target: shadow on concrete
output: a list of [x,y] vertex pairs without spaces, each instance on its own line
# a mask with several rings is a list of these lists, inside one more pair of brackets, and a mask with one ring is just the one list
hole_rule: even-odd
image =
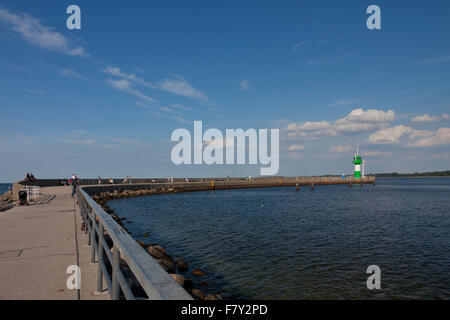
[[39,205],[45,205],[51,202],[56,196],[57,195],[42,194],[38,199],[30,203],[30,205],[34,206]]

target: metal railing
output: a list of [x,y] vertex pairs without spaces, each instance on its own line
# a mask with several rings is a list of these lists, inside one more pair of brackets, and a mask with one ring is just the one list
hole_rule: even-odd
[[26,189],[27,193],[27,200],[29,201],[33,201],[40,197],[40,187],[36,186],[25,186],[24,188]]
[[[91,263],[98,262],[98,271],[97,292],[103,292],[103,280],[105,280],[107,289],[113,300],[125,299],[129,300],[140,299],[192,300],[193,299],[159,264],[156,260],[152,257],[106,212],[79,186],[76,192],[81,215],[85,226],[85,231],[88,235],[88,243],[91,247]],[[132,272],[133,280],[137,281],[140,289],[144,291],[146,296],[136,296],[136,287],[130,284],[130,279],[124,275],[124,268]]]

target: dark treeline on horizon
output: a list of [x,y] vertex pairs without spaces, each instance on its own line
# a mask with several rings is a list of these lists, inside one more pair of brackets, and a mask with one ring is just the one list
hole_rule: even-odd
[[374,175],[377,177],[446,177],[450,176],[450,170],[446,170],[448,171],[438,171],[430,172],[416,173],[418,172],[412,173],[399,173],[395,172],[391,173],[384,173],[368,174],[370,175]]

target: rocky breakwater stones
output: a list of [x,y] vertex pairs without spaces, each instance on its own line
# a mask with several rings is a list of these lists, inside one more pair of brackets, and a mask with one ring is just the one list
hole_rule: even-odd
[[184,276],[179,274],[171,274],[172,278],[179,284],[182,286],[184,286]]
[[0,195],[0,212],[12,208],[14,205],[14,200],[12,195],[8,192],[4,193],[6,194]]
[[178,270],[181,271],[187,271],[189,269],[189,265],[185,260],[181,258],[177,258],[176,265]]
[[175,273],[175,264],[172,258],[167,254],[165,249],[163,247],[156,245],[150,245],[147,250],[148,253],[155,258],[160,265],[164,269],[168,272],[171,273]]
[[120,192],[116,190],[109,192],[101,192],[100,195],[93,195],[92,197],[95,201],[101,205],[105,204],[107,201],[115,199],[126,198],[139,197],[151,195],[161,193],[171,193],[177,191],[172,188],[167,189],[163,188],[159,190],[155,189],[126,190]]
[[[160,265],[166,272],[170,273],[172,278],[178,283],[196,299],[199,300],[218,300],[222,298],[218,295],[206,294],[200,289],[195,287],[194,282],[190,279],[186,278],[181,274],[175,272],[175,270],[180,271],[184,271],[188,270],[189,266],[185,260],[181,258],[177,258],[175,262],[167,253],[166,249],[158,245],[152,244],[147,247],[147,252],[154,258],[155,258]],[[195,269],[193,272],[193,275],[201,276],[207,273],[199,269]]]
[[198,269],[194,269],[192,273],[194,275],[198,276],[202,276],[206,275],[206,272],[202,270]]

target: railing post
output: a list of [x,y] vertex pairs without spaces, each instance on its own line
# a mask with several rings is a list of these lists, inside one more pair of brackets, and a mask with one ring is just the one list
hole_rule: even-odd
[[[86,233],[87,231],[91,226],[91,217],[87,209],[86,212],[87,219],[86,224]],[[92,236],[92,230],[88,230],[91,231],[88,234],[88,245],[91,245],[92,243],[92,239],[91,234]]]
[[[88,230],[88,221],[89,223],[88,217],[87,206],[87,202],[85,201],[83,201],[84,213],[85,229],[85,234],[87,234]],[[89,239],[88,240],[89,242]]]
[[95,225],[95,212],[91,218],[91,263],[95,263],[95,232],[96,234]]
[[116,246],[114,246],[113,249],[113,261],[112,282],[112,291],[111,296],[112,300],[119,300],[119,296],[120,288],[117,274],[120,267],[120,253]]
[[98,253],[97,251],[98,259],[98,275],[97,290],[98,292],[102,292],[103,288],[103,272],[102,268],[103,258],[103,239],[104,229],[103,224],[99,223],[98,246]]

